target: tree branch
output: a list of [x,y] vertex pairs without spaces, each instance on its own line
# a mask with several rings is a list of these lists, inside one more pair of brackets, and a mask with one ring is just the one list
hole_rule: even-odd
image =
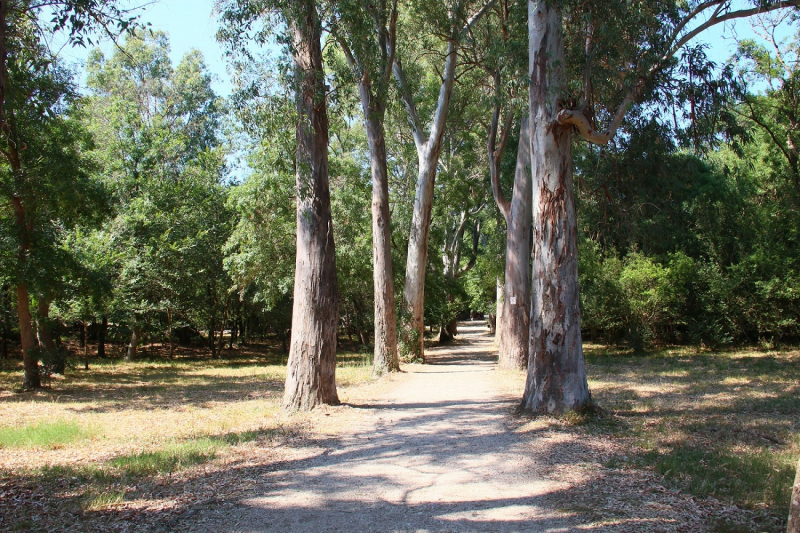
[[430,144],[440,141],[443,133],[453,86],[458,56],[457,45],[452,39],[448,44],[447,53],[439,94],[429,137]]
[[[800,0],[784,0],[751,8],[728,12],[721,16],[719,16],[720,9],[715,10],[714,14],[704,23],[695,28],[676,41],[678,35],[692,19],[713,5],[717,5],[721,3],[721,0],[716,0],[703,3],[694,10],[681,22],[673,33],[670,42],[676,42],[653,68],[660,67],[665,61],[674,56],[677,51],[699,34],[712,27],[725,21],[749,17],[755,15],[789,7],[796,7],[800,6]],[[720,5],[719,8],[724,7]]]
[[505,197],[502,191],[499,180],[500,168],[500,163],[513,120],[513,112],[508,112],[505,117],[499,145],[497,145],[497,135],[499,124],[500,108],[499,101],[496,101],[494,108],[492,120],[487,143],[487,149],[489,160],[491,185],[494,198],[497,205],[507,224],[510,224],[510,203]]
[[607,145],[610,140],[615,136],[617,130],[628,111],[629,107],[638,96],[644,85],[644,80],[640,79],[626,96],[620,105],[611,123],[606,131],[599,131],[593,127],[589,120],[585,115],[582,110],[568,109],[560,111],[557,117],[557,121],[562,125],[572,125],[576,127],[580,136],[592,143],[602,145]]
[[459,33],[459,41],[466,34],[471,31],[472,27],[481,19],[496,2],[496,0],[488,0],[483,6],[483,7],[473,14],[466,22],[464,26]]
[[426,143],[423,132],[423,128],[414,100],[399,58],[395,57],[392,69],[400,90],[400,95],[412,129],[412,135],[418,151],[423,149]]
[[[719,15],[725,7],[730,5],[730,0],[711,0],[701,3],[688,13],[681,22],[677,25],[668,41],[669,45],[666,53],[648,70],[646,74],[640,77],[624,98],[608,128],[604,131],[598,131],[591,123],[581,110],[567,109],[560,111],[557,118],[558,123],[564,125],[572,125],[576,127],[580,136],[590,142],[601,145],[606,145],[615,135],[630,106],[639,96],[645,85],[645,81],[657,73],[664,65],[670,59],[685,45],[700,33],[718,24],[731,20],[743,18],[784,8],[800,6],[800,0],[783,0],[747,9],[742,9]],[[712,7],[716,8],[709,19],[679,38],[680,33],[695,19],[704,12]]]

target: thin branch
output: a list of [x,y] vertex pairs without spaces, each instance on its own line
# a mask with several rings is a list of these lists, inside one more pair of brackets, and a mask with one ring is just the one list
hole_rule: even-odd
[[507,224],[510,224],[511,208],[510,203],[505,197],[502,191],[499,180],[501,156],[504,150],[513,119],[513,113],[508,112],[505,117],[499,145],[497,143],[497,138],[500,116],[500,102],[499,98],[500,88],[500,77],[499,73],[495,73],[495,101],[491,124],[487,142],[487,149],[489,160],[491,188],[496,203]]
[[432,143],[440,142],[444,131],[444,127],[449,107],[455,75],[458,56],[457,45],[453,40],[448,43],[447,55],[438,98],[430,133],[429,140]]
[[[640,77],[624,98],[608,128],[604,131],[598,131],[590,122],[581,110],[567,109],[559,112],[557,119],[561,125],[572,125],[577,128],[579,135],[588,141],[596,144],[605,145],[614,137],[631,104],[638,98],[645,85],[645,81],[657,73],[664,65],[670,59],[685,45],[700,33],[716,25],[729,20],[743,18],[784,8],[800,6],[800,0],[783,0],[767,5],[733,11],[720,15],[723,8],[730,4],[725,0],[714,0],[700,3],[677,25],[672,35],[668,41],[671,45],[666,53],[647,71],[646,75]],[[692,20],[711,7],[717,7],[708,20],[687,33],[679,39],[678,36]]]
[[792,166],[792,155],[778,138],[776,133],[770,128],[768,124],[763,121],[758,119],[757,115],[752,103],[748,98],[745,102],[752,113],[748,116],[735,109],[733,111],[737,114],[751,120],[764,129],[773,141],[774,143],[781,151],[786,158],[790,166]]
[[749,17],[755,15],[789,7],[796,7],[800,6],[800,0],[785,0],[766,5],[762,5],[748,9],[743,9],[729,12],[719,17],[719,9],[715,10],[714,14],[704,23],[695,28],[676,41],[678,33],[700,12],[719,2],[705,2],[703,9],[699,11],[695,10],[685,18],[673,34],[673,36],[669,41],[675,43],[654,67],[660,67],[664,62],[674,56],[677,51],[699,34],[708,29],[718,24],[731,20]]
[[488,11],[496,2],[496,0],[488,0],[483,6],[483,7],[473,14],[466,22],[464,26],[459,33],[459,39],[463,37],[466,33],[470,32],[472,28]]

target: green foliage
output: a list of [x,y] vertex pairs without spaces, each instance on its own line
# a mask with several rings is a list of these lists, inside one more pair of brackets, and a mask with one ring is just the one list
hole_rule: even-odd
[[579,271],[581,288],[582,323],[594,339],[602,331],[608,340],[614,340],[623,336],[637,350],[658,342],[673,342],[681,339],[680,334],[686,330],[687,300],[696,268],[693,260],[682,253],[674,254],[665,265],[634,251],[621,260],[613,256],[604,257],[592,242],[585,242],[581,247]]
[[121,322],[169,338],[176,327],[187,325],[207,327],[211,339],[228,304],[230,282],[223,268],[223,247],[230,235],[233,215],[228,209],[225,181],[225,151],[219,131],[224,108],[210,87],[211,79],[200,52],[189,51],[175,69],[169,58],[169,42],[166,34],[136,32],[108,60],[96,50],[90,58],[88,83],[94,94],[86,107],[91,117],[90,128],[99,140],[95,154],[103,164],[104,178],[115,194],[115,216],[98,232],[75,235],[73,246],[87,243],[92,253],[82,253],[83,268],[93,277],[110,276],[114,281],[109,294],[99,287],[91,301],[80,301],[81,290],[67,307],[73,315],[110,314]]

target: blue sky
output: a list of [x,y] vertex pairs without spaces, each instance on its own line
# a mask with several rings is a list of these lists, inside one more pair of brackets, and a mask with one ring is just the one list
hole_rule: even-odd
[[[216,40],[215,36],[218,26],[215,16],[212,12],[214,0],[161,0],[152,3],[144,9],[141,18],[144,22],[149,22],[153,30],[161,30],[169,34],[171,45],[171,55],[173,63],[177,64],[186,52],[193,48],[199,49],[203,54],[211,72],[215,75],[214,89],[219,95],[226,96],[231,93],[231,85],[227,71],[222,48]],[[89,50],[78,48],[76,49],[64,49],[60,55],[69,62],[85,62]],[[104,42],[99,46],[106,52],[112,51],[112,43]]]
[[[145,7],[142,16],[142,20],[150,23],[153,29],[166,31],[170,37],[173,62],[177,64],[183,55],[192,48],[197,48],[203,53],[210,70],[216,77],[214,88],[219,95],[226,96],[230,94],[231,86],[222,49],[214,37],[218,27],[216,16],[212,13],[214,0],[158,0]],[[715,26],[696,40],[708,43],[710,57],[719,63],[726,61],[735,50],[736,44],[732,38],[733,30],[741,37],[752,35],[748,20],[739,20],[732,24]],[[67,61],[85,61],[88,51],[83,49],[64,49],[61,54]],[[113,46],[107,42],[100,46],[109,52]]]

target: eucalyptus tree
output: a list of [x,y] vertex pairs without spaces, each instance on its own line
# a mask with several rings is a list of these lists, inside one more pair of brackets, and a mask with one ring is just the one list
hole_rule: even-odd
[[[527,113],[522,111],[527,87],[523,81],[525,77],[527,44],[524,39],[524,12],[527,6],[523,1],[506,2],[489,12],[475,32],[475,62],[485,74],[483,97],[491,102],[490,110],[491,118],[487,126],[486,147],[492,194],[505,223],[505,258],[502,285],[503,299],[498,301],[496,334],[500,367],[521,369],[527,367],[530,300],[530,255],[531,207],[530,152]],[[503,159],[510,137],[514,129],[518,130],[516,166],[513,170],[512,190],[509,199],[503,191]]]
[[[437,303],[442,312],[434,318],[440,327],[438,342],[448,341],[458,334],[456,316],[463,308],[463,276],[474,268],[480,252],[480,243],[489,192],[486,180],[486,165],[481,122],[484,101],[475,98],[475,92],[464,90],[453,95],[438,166],[436,192],[437,202],[432,208],[431,240],[429,246],[441,249],[441,275],[444,279],[440,286],[444,291],[444,302]],[[463,88],[479,85],[473,71],[464,72],[457,81]],[[426,300],[426,313],[433,302]],[[430,267],[426,284],[430,286]]]
[[473,27],[486,13],[493,4],[494,0],[489,0],[475,9],[471,1],[457,1],[442,3],[421,2],[412,4],[412,16],[404,43],[412,41],[429,49],[445,46],[441,43],[436,43],[433,35],[445,36],[446,46],[443,53],[444,59],[436,104],[430,111],[430,120],[425,120],[420,113],[419,94],[415,94],[414,87],[408,78],[404,64],[408,59],[399,44],[394,54],[393,72],[411,129],[418,160],[418,173],[406,262],[404,293],[405,315],[399,341],[403,358],[410,360],[424,360],[424,290],[434,185],[458,63],[459,49]]
[[[672,3],[631,2],[561,2],[528,0],[531,150],[533,194],[533,254],[529,368],[522,405],[528,411],[553,413],[586,407],[590,401],[582,349],[577,270],[577,231],[573,184],[573,134],[593,144],[606,145],[613,139],[634,102],[669,92],[681,74],[676,58],[696,36],[709,28],[726,21],[799,5],[798,1],[755,1],[742,5],[726,0],[715,0]],[[690,62],[694,56],[690,49],[681,59]],[[598,126],[598,121],[606,121],[605,128]]]
[[33,27],[41,34],[60,32],[66,35],[70,44],[74,46],[85,46],[93,43],[97,34],[114,38],[136,27],[138,23],[139,7],[120,7],[119,2],[112,0],[0,0],[0,128],[5,134],[9,134],[4,107],[9,93],[18,89],[9,78],[8,67],[9,55],[13,56],[20,46],[31,46],[33,50],[40,46],[36,43],[32,42],[23,35]]
[[374,349],[373,372],[378,375],[399,370],[394,284],[391,248],[391,226],[386,142],[384,122],[396,47],[396,33],[398,13],[397,0],[381,0],[377,2],[366,0],[333,3],[331,27],[332,35],[341,48],[357,85],[369,151],[372,186],[372,239],[374,302]]
[[284,396],[282,405],[285,410],[307,410],[321,404],[338,404],[335,380],[335,361],[338,327],[338,296],[328,170],[328,148],[329,132],[325,78],[321,42],[322,26],[316,3],[309,0],[293,2],[257,0],[238,2],[226,0],[218,3],[223,27],[220,36],[232,51],[249,46],[254,38],[262,43],[275,32],[291,53],[297,118],[295,136],[296,142],[297,236],[291,342]]

